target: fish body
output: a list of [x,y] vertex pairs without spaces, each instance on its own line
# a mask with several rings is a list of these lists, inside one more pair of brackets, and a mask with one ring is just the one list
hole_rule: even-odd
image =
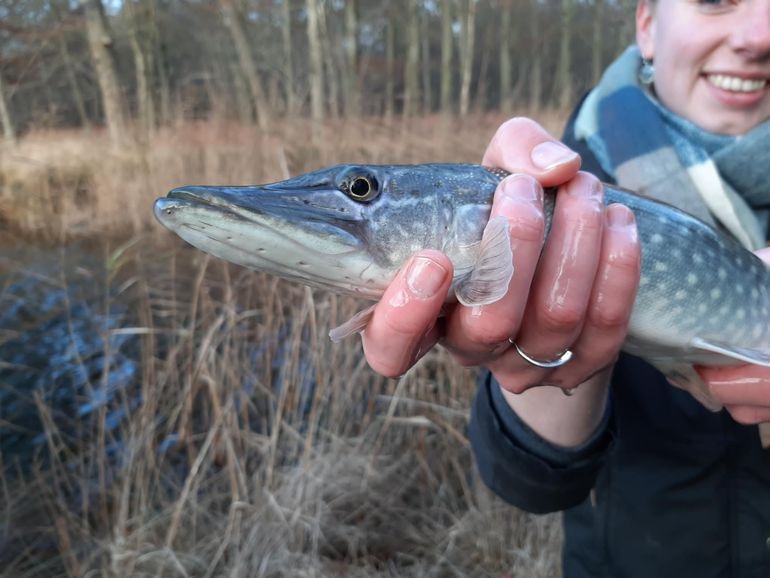
[[[181,187],[156,201],[155,214],[161,223],[195,246],[225,260],[306,284],[375,300],[380,297],[401,266],[416,252],[426,248],[442,250],[452,261],[456,270],[450,295],[469,305],[491,303],[502,297],[514,272],[506,221],[488,221],[494,192],[506,172],[477,165],[453,164],[416,165],[338,165],[269,185],[240,187]],[[760,259],[726,235],[672,206],[605,184],[605,203],[623,203],[635,213],[642,251],[641,278],[624,349],[651,362],[674,380],[693,380],[692,364],[723,365],[747,362],[770,366],[770,270]],[[549,230],[556,192],[548,190],[545,195],[546,236]]]

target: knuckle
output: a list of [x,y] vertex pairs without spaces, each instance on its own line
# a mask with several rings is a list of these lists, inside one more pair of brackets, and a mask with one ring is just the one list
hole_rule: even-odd
[[571,331],[584,321],[585,311],[577,305],[565,303],[555,303],[543,308],[539,313],[538,320],[542,328],[553,332],[558,332]]
[[386,359],[367,355],[367,361],[372,370],[384,377],[393,379],[401,377],[410,368],[404,366],[403,362]]
[[600,300],[592,305],[588,317],[591,324],[601,330],[607,331],[614,330],[625,327],[628,323],[630,314],[630,310],[624,307],[613,306],[609,304],[604,300]]
[[529,242],[542,242],[544,238],[545,226],[545,220],[543,211],[529,204],[522,204],[521,208],[515,215],[509,216],[510,233],[512,238],[522,241]]

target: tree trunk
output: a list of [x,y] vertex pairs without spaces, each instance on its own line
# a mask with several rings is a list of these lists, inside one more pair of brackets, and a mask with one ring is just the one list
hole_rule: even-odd
[[295,85],[293,58],[293,44],[291,36],[292,25],[291,0],[282,0],[281,3],[282,16],[281,27],[284,61],[284,69],[285,87],[287,112],[291,117],[297,112],[298,106]]
[[604,0],[594,0],[594,10],[592,28],[592,84],[597,84],[600,79],[603,69],[603,60],[602,56],[603,48],[603,32],[605,29],[603,22]]
[[404,73],[404,92],[403,115],[406,117],[414,116],[417,112],[417,105],[419,101],[419,49],[420,45],[419,28],[419,8],[417,4],[417,0],[407,0],[407,20],[406,24],[407,30],[407,36],[406,57]]
[[560,110],[567,110],[573,105],[573,95],[571,61],[572,24],[573,22],[574,0],[561,0],[561,25],[559,61],[558,60],[556,79],[556,101]]
[[154,65],[150,71],[154,70],[157,86],[152,86],[151,91],[157,91],[157,97],[158,113],[157,124],[163,125],[170,124],[172,115],[171,108],[170,84],[168,76],[165,43],[160,33],[158,22],[157,0],[147,0],[149,35],[149,44],[148,53],[152,55],[151,60]]
[[384,112],[386,119],[391,120],[394,114],[395,86],[394,70],[395,66],[395,28],[394,17],[392,10],[388,10],[388,17],[386,25],[386,37],[385,41],[386,47],[386,72],[385,95]]
[[148,56],[145,52],[145,48],[143,40],[143,16],[137,8],[132,0],[128,0],[124,4],[129,14],[129,40],[135,66],[137,110],[139,125],[143,133],[148,133],[155,128],[155,113],[150,86],[151,67]]
[[358,23],[355,0],[345,0],[345,38],[344,42],[345,60],[343,67],[345,115],[349,117],[358,117],[361,113],[360,89],[358,71]]
[[87,0],[86,6],[87,31],[90,50],[100,90],[106,125],[112,142],[116,144],[123,140],[125,125],[125,120],[121,95],[112,52],[112,41],[101,0]]
[[[58,31],[57,38],[58,45],[64,67],[67,80],[72,96],[78,116],[79,123],[81,127],[88,127],[90,123],[86,112],[85,101],[76,78],[72,57],[67,44],[67,30],[63,28]],[[61,21],[68,10],[67,2],[51,2],[51,8],[57,19]]]
[[4,141],[13,147],[17,141],[16,131],[11,117],[7,98],[5,85],[1,74],[0,77],[0,122],[2,122]]
[[[540,35],[535,34],[532,48],[532,58],[528,75],[529,83],[529,110],[531,114],[535,114],[542,109],[542,96],[543,92],[542,81],[542,73],[543,59],[542,48],[544,44]],[[539,22],[543,19],[540,18],[538,0],[532,0],[530,5],[531,9],[531,20],[530,24],[533,30],[540,30]]]
[[307,13],[307,27],[309,55],[310,61],[309,72],[309,76],[311,103],[311,117],[317,130],[324,118],[323,66],[318,25],[318,11],[317,0],[306,0]]
[[453,16],[452,11],[453,0],[445,0],[441,5],[441,78],[440,101],[440,108],[442,113],[445,117],[451,115],[452,105],[453,66],[452,65],[453,46],[452,23]]
[[425,10],[421,10],[421,17],[419,22],[421,46],[420,48],[421,56],[420,60],[421,64],[422,88],[422,106],[424,114],[430,114],[433,110],[433,96],[431,72],[431,61],[430,38],[430,14]]
[[327,110],[331,112],[331,116],[335,118],[339,116],[340,110],[340,93],[339,70],[337,52],[330,41],[327,24],[326,15],[322,2],[317,8],[317,19],[319,38],[319,42],[321,49],[321,54],[326,55],[322,60],[326,71],[325,84],[328,91],[328,106]]
[[499,104],[501,112],[509,115],[513,109],[512,63],[511,54],[512,20],[512,0],[500,0],[500,46],[499,50],[500,80],[500,93]]
[[265,102],[264,93],[255,62],[246,36],[231,0],[218,0],[220,5],[225,25],[229,31],[235,47],[241,72],[246,79],[258,125],[262,129],[268,128],[270,124],[269,112]]
[[477,0],[463,0],[463,13],[461,19],[461,49],[460,53],[461,71],[460,112],[460,116],[463,117],[467,115],[470,105],[470,90],[473,68],[475,33],[475,19],[477,4]]

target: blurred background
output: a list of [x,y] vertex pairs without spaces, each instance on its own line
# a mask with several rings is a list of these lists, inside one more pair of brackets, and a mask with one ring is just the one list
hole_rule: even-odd
[[476,376],[436,350],[401,380],[384,380],[367,368],[356,339],[335,346],[325,335],[350,316],[363,304],[225,264],[192,249],[153,222],[152,202],[171,188],[185,184],[246,184],[273,181],[333,163],[478,162],[497,125],[512,115],[529,115],[558,135],[570,110],[633,37],[634,0],[0,0],[0,455],[0,577],[69,576],[559,576],[559,516],[528,516],[496,500],[477,479],[464,433]]

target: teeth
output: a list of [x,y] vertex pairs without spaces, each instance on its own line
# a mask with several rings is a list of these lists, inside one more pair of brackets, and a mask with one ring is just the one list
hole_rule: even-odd
[[763,89],[767,83],[767,80],[754,79],[750,80],[731,76],[715,74],[708,77],[709,82],[721,89],[736,92],[753,92]]

